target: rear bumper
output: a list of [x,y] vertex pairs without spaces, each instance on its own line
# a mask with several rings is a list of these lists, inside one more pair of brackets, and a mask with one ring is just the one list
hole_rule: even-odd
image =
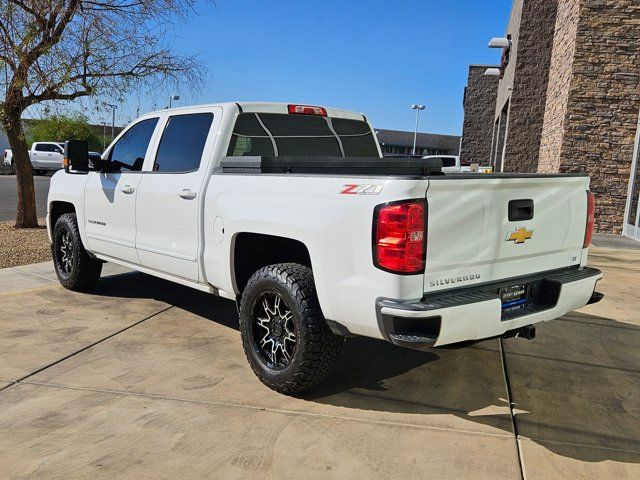
[[[501,336],[508,332],[541,322],[555,319],[583,306],[600,300],[603,296],[595,291],[596,282],[602,278],[602,271],[587,267],[582,269],[565,269],[538,275],[516,278],[476,287],[428,295],[418,302],[406,302],[383,298],[378,299],[376,309],[379,327],[384,338],[397,345],[420,349],[472,340]],[[541,286],[538,300],[515,312],[503,312],[502,304],[497,292],[500,287],[523,283],[536,283]]]

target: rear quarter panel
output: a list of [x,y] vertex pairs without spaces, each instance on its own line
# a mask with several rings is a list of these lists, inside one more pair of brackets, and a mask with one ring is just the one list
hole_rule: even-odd
[[[204,214],[205,236],[204,264],[208,282],[225,291],[238,293],[232,277],[234,236],[242,232],[262,233],[295,239],[305,244],[310,254],[317,291],[324,316],[347,326],[352,333],[380,337],[375,311],[375,301],[380,296],[418,300],[422,297],[423,275],[399,276],[374,268],[372,256],[372,221],[375,206],[390,201],[413,198],[424,198],[427,186],[427,180],[361,177],[285,175],[217,174],[211,177],[206,197]],[[377,195],[350,195],[340,194],[346,184],[381,185],[383,190]],[[214,233],[214,224],[224,225],[224,234]]]

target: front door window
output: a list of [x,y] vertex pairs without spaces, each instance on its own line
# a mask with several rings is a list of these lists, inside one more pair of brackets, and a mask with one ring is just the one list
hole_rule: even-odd
[[146,152],[152,135],[159,118],[150,118],[137,123],[125,132],[112,148],[109,157],[111,164],[111,171],[119,171],[123,168],[130,171],[140,171],[142,168]]

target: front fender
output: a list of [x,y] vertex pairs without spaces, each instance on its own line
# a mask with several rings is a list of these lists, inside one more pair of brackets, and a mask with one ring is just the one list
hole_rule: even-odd
[[83,244],[88,245],[85,226],[84,193],[86,183],[90,174],[75,174],[67,173],[63,170],[59,170],[51,178],[47,202],[47,227],[49,239],[51,242],[53,227],[50,216],[54,202],[61,202],[71,204],[75,211],[78,223],[79,230]]

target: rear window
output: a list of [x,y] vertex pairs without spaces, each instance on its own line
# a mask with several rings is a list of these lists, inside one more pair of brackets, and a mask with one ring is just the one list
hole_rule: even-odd
[[36,144],[35,149],[36,151],[49,152],[55,152],[59,153],[60,151],[56,146],[52,144],[48,144],[40,143],[41,144]]
[[443,167],[455,167],[456,165],[456,159],[451,157],[431,157],[433,158],[440,159]]
[[241,113],[237,119],[227,153],[228,156],[321,156],[342,157],[346,156],[375,157],[379,156],[374,136],[368,124],[363,121],[315,116],[265,113]]

